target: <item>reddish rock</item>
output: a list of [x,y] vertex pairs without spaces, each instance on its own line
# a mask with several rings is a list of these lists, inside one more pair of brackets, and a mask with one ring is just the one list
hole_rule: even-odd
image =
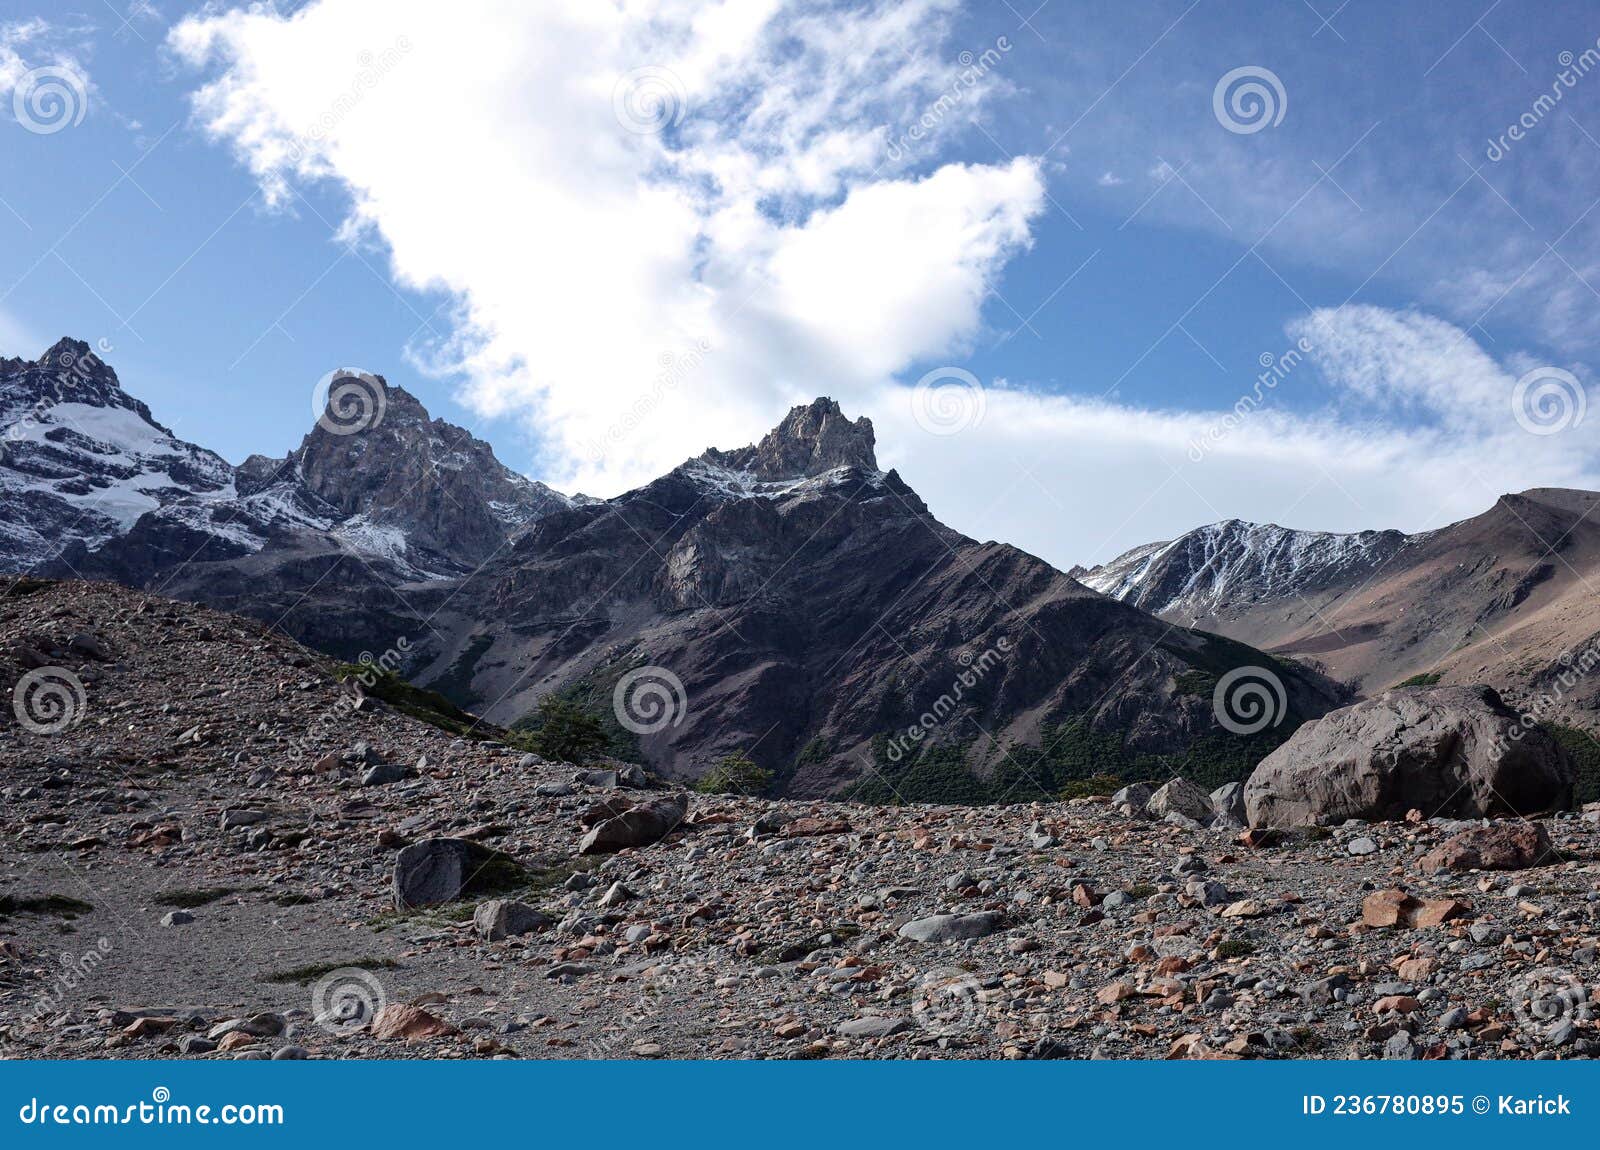
[[1408,917],[1418,904],[1418,900],[1398,889],[1392,889],[1373,893],[1364,900],[1362,907],[1362,920],[1365,925],[1377,928],[1406,926]]
[[1420,928],[1436,926],[1471,913],[1470,905],[1454,899],[1431,899],[1424,901],[1413,917],[1411,925]]
[[1367,926],[1377,928],[1422,928],[1436,926],[1470,912],[1470,906],[1455,899],[1436,899],[1422,900],[1397,889],[1374,892],[1363,901],[1362,922]]
[[1522,869],[1556,861],[1547,831],[1542,824],[1527,822],[1494,824],[1461,832],[1421,858],[1418,865],[1425,874],[1443,871],[1460,872],[1470,870],[1507,870]]
[[784,826],[781,834],[785,837],[805,837],[851,833],[852,827],[845,819],[824,819],[812,817],[802,817]]
[[411,1041],[442,1036],[455,1033],[455,1028],[451,1025],[419,1007],[403,1004],[391,1004],[384,1007],[376,1016],[371,1027],[373,1037],[381,1039],[397,1038]]
[[1437,960],[1432,958],[1411,958],[1401,962],[1397,969],[1397,974],[1400,980],[1408,982],[1424,981],[1432,976],[1437,967]]
[[1373,1010],[1377,1015],[1391,1012],[1403,1014],[1408,1014],[1420,1009],[1421,1003],[1415,997],[1404,995],[1392,995],[1378,999],[1374,1004]]

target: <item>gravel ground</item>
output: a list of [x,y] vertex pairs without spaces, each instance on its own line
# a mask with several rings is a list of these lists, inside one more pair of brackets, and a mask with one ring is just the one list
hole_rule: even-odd
[[[1416,861],[1465,825],[1426,820],[1346,826],[1252,847],[1235,831],[1129,817],[1102,799],[994,808],[897,807],[690,795],[685,819],[661,840],[606,855],[579,855],[586,813],[601,799],[625,804],[665,797],[495,744],[460,739],[359,694],[325,659],[251,622],[98,584],[26,585],[0,602],[7,686],[49,669],[75,675],[71,726],[49,735],[7,722],[0,740],[0,1041],[9,1057],[923,1057],[962,1058],[1099,1057],[1569,1057],[1595,1054],[1600,841],[1595,810],[1546,821],[1555,852],[1527,870],[1423,875]],[[491,874],[497,886],[442,905],[397,911],[391,879],[402,847],[440,837],[477,841],[515,860]],[[1436,926],[1372,927],[1368,897],[1392,889],[1459,904]],[[472,916],[489,896],[526,904],[529,932],[489,941]],[[361,785],[375,763],[399,780]]]

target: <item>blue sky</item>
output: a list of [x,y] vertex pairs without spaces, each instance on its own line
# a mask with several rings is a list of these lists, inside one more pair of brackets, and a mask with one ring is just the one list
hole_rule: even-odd
[[[357,4],[336,0],[258,8],[108,1],[72,8],[7,2],[0,16],[0,353],[35,355],[62,333],[106,342],[124,384],[180,433],[233,459],[290,449],[309,426],[312,386],[333,366],[361,366],[415,391],[435,414],[473,428],[511,465],[561,486],[611,494],[713,444],[731,447],[759,435],[789,404],[824,392],[875,418],[883,462],[899,467],[941,517],[976,537],[1008,539],[1066,566],[1229,515],[1334,530],[1432,527],[1486,508],[1499,492],[1544,484],[1595,485],[1594,423],[1584,419],[1600,324],[1600,69],[1600,15],[1588,4],[1279,3],[805,3]],[[28,104],[45,68],[65,74],[66,117]],[[1268,388],[1256,376],[1303,337],[1309,348]]]

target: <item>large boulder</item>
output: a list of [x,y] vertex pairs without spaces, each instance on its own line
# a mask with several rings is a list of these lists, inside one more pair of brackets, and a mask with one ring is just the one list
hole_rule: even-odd
[[506,899],[493,899],[478,905],[474,915],[474,926],[483,941],[499,941],[509,937],[523,935],[544,929],[552,923],[553,919],[539,910],[519,901]]
[[1564,749],[1540,729],[1531,729],[1486,685],[1396,689],[1307,723],[1259,764],[1244,787],[1249,826],[1273,828],[1336,824],[1348,819],[1383,820],[1402,818],[1413,807],[1429,817],[1469,818],[1533,814],[1571,805],[1574,769]]
[[392,878],[393,901],[397,910],[405,910],[453,901],[471,893],[503,888],[520,869],[510,857],[476,842],[453,838],[436,838],[418,842],[401,850],[396,858]]
[[579,854],[584,855],[615,852],[626,848],[648,846],[665,837],[680,826],[686,817],[687,803],[683,797],[671,797],[638,804],[624,811],[595,823],[579,843]]
[[1190,781],[1179,777],[1175,777],[1155,791],[1150,797],[1145,808],[1148,814],[1159,819],[1174,813],[1202,823],[1208,822],[1214,813],[1209,793]]
[[1243,828],[1246,824],[1246,812],[1243,783],[1231,782],[1222,785],[1211,792],[1209,797],[1211,805],[1216,814],[1213,826],[1229,828]]
[[995,912],[979,912],[967,914],[939,914],[905,923],[898,931],[900,937],[923,943],[932,943],[981,938],[1005,928],[1005,916]]

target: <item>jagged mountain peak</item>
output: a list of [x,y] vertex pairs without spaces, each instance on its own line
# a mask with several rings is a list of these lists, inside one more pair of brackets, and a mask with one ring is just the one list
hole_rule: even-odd
[[52,560],[71,547],[93,548],[126,532],[141,516],[185,500],[229,494],[233,471],[220,456],[180,439],[153,418],[147,406],[124,391],[113,369],[84,341],[64,337],[36,360],[9,358],[0,363],[0,564],[19,571]]
[[0,359],[0,387],[6,409],[27,406],[39,411],[59,403],[74,403],[97,407],[118,407],[128,409],[164,433],[170,434],[169,430],[155,421],[148,407],[123,389],[116,373],[93,346],[79,339],[64,336],[36,359],[12,358]]
[[710,449],[700,457],[700,461],[729,470],[748,473],[757,482],[776,482],[814,477],[841,467],[853,467],[876,473],[875,434],[870,420],[864,416],[853,420],[844,415],[836,399],[821,396],[809,404],[792,407],[781,422],[754,445],[731,451]]

